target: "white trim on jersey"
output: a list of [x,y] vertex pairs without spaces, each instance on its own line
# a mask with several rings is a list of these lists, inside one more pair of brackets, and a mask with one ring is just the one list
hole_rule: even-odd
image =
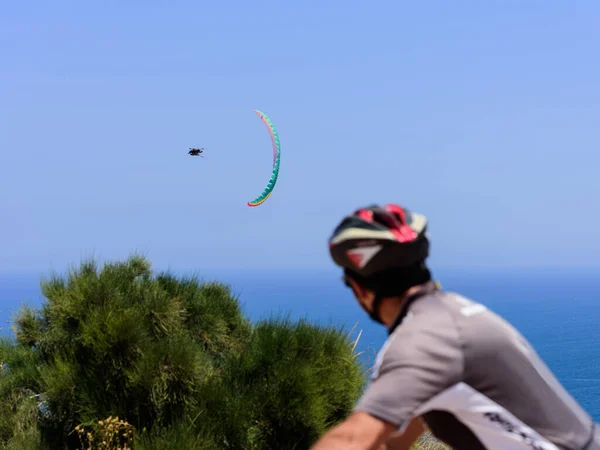
[[412,415],[419,416],[433,410],[440,410],[449,412],[472,431],[486,448],[509,450],[559,450],[559,448],[517,418],[503,407],[465,383],[460,382],[438,394],[422,405]]

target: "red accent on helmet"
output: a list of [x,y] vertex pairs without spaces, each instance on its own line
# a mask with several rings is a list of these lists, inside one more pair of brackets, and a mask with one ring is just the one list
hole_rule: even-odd
[[347,257],[351,262],[351,263],[360,268],[364,257],[360,254],[358,253],[346,252]]
[[387,204],[384,209],[389,215],[385,214],[385,218],[390,232],[392,232],[398,241],[402,243],[417,240],[417,234],[406,222],[406,211],[398,205],[392,204]]
[[413,241],[417,238],[417,234],[411,227],[406,224],[406,212],[401,206],[394,204],[388,204],[383,208],[385,212],[381,212],[381,209],[375,213],[372,209],[362,208],[355,211],[353,215],[354,215],[365,221],[372,223],[376,221],[386,226],[386,227],[396,238],[401,243]]
[[387,204],[386,206],[385,204],[385,209],[391,213],[397,216],[401,223],[404,224],[406,223],[406,213],[404,209],[400,206],[396,204]]
[[373,211],[366,209],[360,209],[355,212],[355,213],[358,217],[368,222],[373,222]]

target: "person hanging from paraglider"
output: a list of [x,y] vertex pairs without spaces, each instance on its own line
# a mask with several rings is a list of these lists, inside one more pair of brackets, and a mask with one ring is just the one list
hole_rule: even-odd
[[189,150],[188,154],[192,156],[199,156],[203,157],[202,154],[204,150],[204,148],[189,148]]

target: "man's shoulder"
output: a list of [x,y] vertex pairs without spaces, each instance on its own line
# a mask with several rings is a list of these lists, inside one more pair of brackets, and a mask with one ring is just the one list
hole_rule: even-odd
[[418,364],[430,364],[432,359],[437,359],[436,364],[448,364],[453,365],[462,359],[462,346],[461,337],[456,325],[451,309],[451,300],[446,292],[437,292],[425,296],[417,300],[408,310],[405,316],[388,337],[378,353],[373,372],[373,378],[377,377],[379,372],[394,367]]
[[528,355],[534,353],[532,346],[524,336],[508,321],[482,303],[455,292],[447,291],[438,291],[416,303],[411,311],[416,319],[411,325],[414,333],[423,334],[418,341],[423,345],[428,345],[429,349],[433,351],[433,346],[443,345],[442,340],[447,341],[446,349],[451,345],[455,347],[460,347],[461,356],[464,362],[464,370],[469,373],[475,370],[486,374],[490,367],[481,365],[477,357],[495,355],[500,351],[506,354],[520,354],[524,352]]
[[486,306],[465,296],[455,292],[449,291],[437,290],[422,297],[409,306],[406,315],[394,332],[403,335],[410,335],[414,339],[420,335],[420,339],[424,339],[424,335],[432,336],[433,335],[451,340],[456,338],[462,317],[471,317],[489,310]]
[[462,315],[471,315],[476,312],[482,312],[488,310],[483,304],[473,299],[455,291],[448,291],[439,289],[426,295],[414,304],[410,309],[414,311],[423,311],[429,314],[434,315],[438,314],[442,315],[450,313],[459,313]]
[[494,327],[508,325],[505,320],[492,311],[484,304],[457,292],[438,290],[416,301],[409,310],[415,319],[410,328],[423,330],[428,334],[434,333],[438,335],[443,334],[447,339],[457,333],[462,340],[469,339],[470,334],[467,330],[490,326]]
[[[451,364],[450,358],[462,360],[466,341],[471,340],[474,334],[468,328],[475,330],[490,325],[490,315],[494,317],[493,322],[497,322],[499,318],[484,305],[456,292],[440,290],[436,290],[423,296],[411,304],[403,318],[386,340],[378,354],[374,370],[375,377],[382,366],[392,366],[396,365],[430,363],[432,358],[437,358],[437,364],[446,361]],[[448,358],[442,357],[444,353]]]

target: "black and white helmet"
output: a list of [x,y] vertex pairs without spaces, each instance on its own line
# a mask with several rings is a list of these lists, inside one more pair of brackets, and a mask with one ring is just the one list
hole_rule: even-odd
[[423,215],[412,212],[396,204],[374,205],[359,209],[350,215],[344,218],[334,231],[329,241],[329,249],[334,262],[338,265],[364,277],[368,277],[377,273],[391,269],[407,268],[424,261],[429,255],[429,242],[427,234],[427,220]]

